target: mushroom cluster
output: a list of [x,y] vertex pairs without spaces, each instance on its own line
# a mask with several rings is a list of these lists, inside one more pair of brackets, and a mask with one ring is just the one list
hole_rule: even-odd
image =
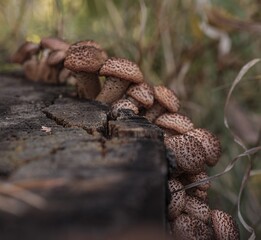
[[[99,44],[91,40],[82,41],[70,45],[57,39],[44,38],[39,45],[26,42],[13,57],[13,62],[22,63],[28,78],[37,81],[42,77],[44,82],[53,82],[50,72],[54,69],[59,69],[61,75],[63,71],[67,71],[68,76],[74,76],[76,80],[77,91],[79,98],[93,99],[111,106],[111,117],[116,119],[122,111],[127,111],[133,114],[142,116],[162,129],[164,136],[167,158],[169,162],[169,171],[168,188],[169,192],[168,211],[168,218],[171,231],[176,239],[239,239],[239,231],[235,222],[229,214],[219,210],[211,210],[208,205],[208,196],[207,191],[210,186],[210,182],[205,180],[208,176],[205,168],[216,166],[221,154],[221,145],[219,139],[208,130],[195,127],[189,117],[179,112],[180,102],[174,91],[162,85],[152,86],[146,82],[138,65],[130,60],[122,58],[110,57]],[[185,190],[183,186],[200,181],[200,185]],[[101,85],[101,77],[105,77],[105,81]]]
[[58,38],[46,37],[47,38],[42,38],[39,44],[27,41],[20,46],[17,51],[13,54],[11,58],[11,62],[21,64],[23,68],[24,73],[27,79],[37,82],[42,82],[52,84],[62,84],[66,83],[74,85],[76,81],[69,70],[65,68],[63,63],[66,56],[66,53],[70,45],[70,44]]

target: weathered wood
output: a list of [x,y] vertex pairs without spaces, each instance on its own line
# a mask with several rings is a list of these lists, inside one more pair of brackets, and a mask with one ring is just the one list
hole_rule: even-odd
[[[1,226],[0,239],[123,239],[127,236],[131,239],[161,239],[165,228],[165,196],[166,166],[165,149],[162,139],[162,132],[142,118],[136,117],[110,120],[108,116],[108,107],[95,101],[81,100],[73,97],[73,90],[62,86],[51,86],[34,83],[18,78],[0,76],[0,174],[3,181],[0,187],[0,220]],[[34,193],[40,202],[36,207],[23,200],[17,200],[18,190],[13,190],[10,196],[2,194],[1,188],[7,187],[6,183],[12,184],[8,188],[17,187],[23,189],[22,193]],[[41,131],[43,126],[49,128],[50,132]],[[1,203],[6,203],[4,210]]]

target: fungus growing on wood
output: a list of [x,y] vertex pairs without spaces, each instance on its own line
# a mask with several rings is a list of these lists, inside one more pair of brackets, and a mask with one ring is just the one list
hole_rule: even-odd
[[202,221],[207,223],[210,218],[210,214],[211,212],[209,206],[203,201],[198,199],[198,198],[186,195],[186,204],[184,210],[187,214],[192,216]]
[[153,91],[151,86],[147,83],[143,82],[145,83],[135,84],[131,85],[128,89],[126,94],[127,94],[129,100],[133,102],[137,107],[143,107],[148,109],[149,108],[153,105],[154,99]]
[[64,66],[68,69],[72,71],[77,80],[78,93],[79,97],[84,98],[88,98],[93,99],[97,96],[100,91],[100,84],[98,76],[98,72],[99,70],[106,60],[106,56],[104,55],[103,50],[97,48],[92,46],[84,45],[77,46],[71,45],[67,52],[67,55],[64,62]]
[[220,157],[221,153],[221,145],[219,139],[214,135],[206,129],[198,128],[191,131],[187,132],[187,134],[194,137],[200,141],[204,148],[206,153],[206,164],[209,166],[214,166],[218,161]]
[[186,195],[185,190],[182,190],[178,192],[174,193],[174,191],[181,189],[184,187],[179,181],[173,178],[173,179],[168,180],[168,188],[170,192],[170,201],[168,207],[168,217],[170,220],[174,220],[178,215],[180,215],[184,208],[186,203]]
[[131,82],[132,83],[143,83],[143,75],[139,68],[137,64],[126,59],[118,58],[112,58],[108,59],[101,68],[99,72],[100,76],[105,76],[106,80],[103,87],[101,91],[95,100],[105,103],[110,104],[117,100],[119,100],[125,93]]
[[165,113],[161,115],[155,120],[155,124],[164,129],[166,129],[172,131],[177,134],[182,134],[187,132],[193,129],[194,127],[194,125],[190,119],[186,116],[182,115],[178,113]]
[[137,115],[139,112],[139,111],[136,105],[131,102],[130,100],[126,99],[121,99],[117,101],[112,104],[111,111],[111,115],[114,119],[115,118],[118,116],[118,112],[121,110],[129,110],[133,112],[133,113]]
[[191,136],[187,135],[183,134],[185,135],[177,135],[170,137],[165,137],[165,143],[166,147],[173,151],[173,153],[175,156],[177,164],[181,169],[188,173],[195,174],[199,173],[204,170],[204,165],[206,158],[206,154],[204,149],[200,142],[195,138]]
[[153,87],[155,101],[152,107],[146,112],[145,116],[148,120],[152,122],[159,116],[165,112],[166,110],[172,113],[177,112],[180,106],[179,100],[178,99],[172,90],[160,85],[161,86],[154,86],[154,89]]
[[216,239],[219,240],[229,239],[230,240],[238,240],[240,239],[239,234],[239,230],[237,225],[235,221],[232,217],[232,216],[225,212],[220,210],[212,210],[211,213],[211,217],[214,231]]

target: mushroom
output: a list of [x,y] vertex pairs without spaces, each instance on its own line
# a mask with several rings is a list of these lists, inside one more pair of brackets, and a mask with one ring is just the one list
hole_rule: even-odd
[[193,196],[205,202],[208,202],[208,195],[206,191],[205,190],[201,190],[198,188],[191,188],[187,190],[186,193],[191,196]]
[[53,37],[44,37],[46,38],[42,38],[40,42],[40,46],[45,49],[55,50],[59,50],[66,51],[69,49],[70,45],[70,44],[61,39]]
[[209,166],[215,166],[218,161],[220,157],[221,153],[221,144],[218,138],[206,129],[196,128],[198,129],[195,129],[186,133],[186,134],[194,137],[198,140],[200,141],[204,148],[206,153],[206,164]]
[[181,190],[177,192],[174,191],[176,191],[183,188],[184,187],[181,182],[173,178],[173,179],[168,180],[168,188],[170,192],[170,201],[168,207],[168,218],[171,220],[175,219],[178,215],[180,215],[184,208],[186,203],[186,195],[185,190]]
[[98,96],[97,95],[96,100],[105,103],[110,104],[121,98],[124,94],[131,83],[143,83],[143,75],[138,66],[138,65],[126,59],[118,58],[114,58],[109,58],[101,68],[99,72],[100,76],[105,76],[106,80],[102,89]]
[[131,85],[128,89],[126,95],[127,95],[129,100],[133,102],[137,107],[143,107],[148,109],[149,108],[153,105],[154,99],[152,87],[147,83],[143,82],[145,83],[135,84]]
[[198,219],[206,223],[207,223],[210,218],[210,214],[211,212],[209,206],[203,201],[195,197],[187,195],[186,198],[186,204],[184,208],[184,212],[188,213],[187,214],[197,218]]
[[164,141],[167,148],[169,148],[173,153],[176,159],[177,165],[184,171],[188,173],[195,174],[200,173],[203,169],[204,171],[204,165],[206,157],[206,154],[204,149],[200,142],[195,138],[191,136],[187,135],[183,134],[185,135],[177,135],[170,137],[165,137]]
[[229,239],[230,240],[238,240],[240,239],[239,230],[237,225],[232,216],[225,212],[220,210],[212,210],[211,213],[211,217],[214,231],[216,239],[219,240]]
[[86,98],[93,99],[97,96],[100,91],[100,84],[98,74],[99,70],[106,60],[106,56],[103,50],[97,48],[92,46],[85,45],[75,46],[73,43],[67,51],[67,55],[64,62],[64,66],[71,71],[77,80],[78,95],[82,98]]
[[161,85],[157,86],[154,86],[153,91],[154,89],[154,95],[155,101],[152,107],[146,112],[145,116],[148,120],[152,122],[159,116],[165,112],[166,110],[172,113],[173,113],[177,112],[180,106],[179,100],[178,99],[172,90],[169,89]]
[[131,102],[130,100],[126,99],[121,99],[117,101],[112,104],[111,111],[111,115],[114,119],[115,118],[117,117],[120,110],[129,110],[133,112],[133,113],[137,115],[139,111],[136,105]]
[[182,134],[187,132],[193,129],[194,127],[194,125],[190,119],[186,116],[182,115],[178,113],[165,113],[161,115],[155,120],[155,124],[162,128],[168,130],[165,132],[169,133],[167,132],[174,134]]
[[173,235],[174,235],[175,239],[182,240],[214,240],[213,231],[208,225],[194,217],[183,213],[176,218],[174,222],[171,223],[171,227]]
[[37,79],[37,70],[38,60],[37,55],[40,49],[40,48],[39,44],[36,44],[32,42],[26,41],[25,43],[21,45],[11,58],[11,61],[14,63],[22,64],[23,65],[23,69],[26,77],[27,78],[30,80],[36,81]]
[[[208,176],[206,172],[204,171],[201,172],[195,175],[187,174],[186,177],[189,181],[191,183],[197,182],[202,180],[208,178]],[[210,186],[211,185],[209,181],[207,181],[197,186],[198,189],[204,191],[208,190]]]

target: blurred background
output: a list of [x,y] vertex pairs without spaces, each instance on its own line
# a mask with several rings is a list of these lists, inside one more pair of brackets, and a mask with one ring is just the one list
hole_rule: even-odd
[[[231,132],[224,126],[224,106],[230,87],[243,65],[255,58],[261,58],[261,0],[153,0],[108,0],[104,1],[86,0],[0,0],[0,71],[12,71],[20,68],[9,63],[10,56],[25,40],[39,42],[42,37],[49,36],[56,36],[62,38],[71,43],[81,40],[92,39],[101,44],[108,52],[110,56],[125,57],[138,63],[142,70],[147,81],[153,84],[164,84],[175,91],[182,103],[182,112],[191,117],[196,126],[208,129],[217,135],[222,142],[223,152],[221,160],[214,169],[209,169],[210,176],[223,171],[229,162],[244,150],[233,139]],[[261,239],[261,165],[261,153],[251,156],[251,161],[245,157],[240,159],[230,172],[213,181],[210,192],[210,207],[225,210],[237,218],[237,208],[238,197],[243,176],[248,168],[252,168],[241,198],[241,209],[244,219],[256,231],[257,239]],[[260,145],[261,133],[261,62],[249,70],[236,88],[229,103],[226,116],[233,131],[240,137],[248,149]],[[238,220],[243,240],[250,235],[243,227]]]

